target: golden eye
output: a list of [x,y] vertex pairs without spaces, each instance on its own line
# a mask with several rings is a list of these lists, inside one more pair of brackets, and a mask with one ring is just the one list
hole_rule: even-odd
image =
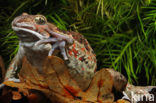
[[44,25],[46,22],[46,18],[41,16],[36,16],[35,21],[37,24]]

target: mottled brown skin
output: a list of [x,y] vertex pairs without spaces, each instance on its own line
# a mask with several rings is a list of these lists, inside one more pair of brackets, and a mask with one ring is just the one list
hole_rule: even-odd
[[15,18],[12,23],[12,27],[13,29],[16,33],[20,40],[18,53],[17,54],[9,67],[5,77],[5,80],[9,80],[17,82],[14,76],[16,72],[20,67],[23,57],[26,56],[28,60],[33,66],[37,67],[39,72],[42,73],[42,66],[45,59],[48,55],[48,54],[58,56],[64,59],[66,64],[69,68],[69,71],[73,78],[78,79],[78,81],[80,81],[84,79],[87,80],[91,80],[94,74],[94,72],[96,68],[96,57],[93,51],[88,42],[84,37],[84,36],[78,33],[74,32],[64,32],[60,30],[53,24],[49,23],[43,15],[30,15],[26,13],[23,13],[22,15]]

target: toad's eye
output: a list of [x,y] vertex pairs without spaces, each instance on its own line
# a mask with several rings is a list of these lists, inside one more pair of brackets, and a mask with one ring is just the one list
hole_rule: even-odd
[[44,17],[38,16],[35,18],[35,22],[38,24],[43,25],[46,23],[46,19]]

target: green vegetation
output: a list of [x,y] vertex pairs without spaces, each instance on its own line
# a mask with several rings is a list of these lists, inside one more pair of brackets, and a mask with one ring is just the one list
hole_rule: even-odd
[[103,68],[113,68],[123,73],[128,78],[129,82],[139,85],[156,85],[156,23],[156,2],[153,0],[5,0],[4,4],[0,3],[3,6],[0,6],[1,10],[0,15],[0,24],[3,24],[0,28],[0,37],[1,47],[3,50],[1,55],[6,58],[11,57],[15,54],[18,49],[17,44],[18,44],[18,40],[15,34],[12,30],[10,25],[13,18],[25,12],[32,14],[41,14],[45,15],[48,19],[48,21],[52,22],[58,26],[61,29],[70,31],[70,30],[79,32],[83,34],[87,38],[95,52],[97,56],[98,62],[98,69]]

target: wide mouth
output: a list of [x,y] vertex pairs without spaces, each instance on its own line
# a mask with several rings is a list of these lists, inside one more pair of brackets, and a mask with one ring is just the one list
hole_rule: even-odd
[[38,39],[36,38],[41,39],[45,39],[46,37],[35,31],[31,28],[29,27],[25,28],[27,27],[22,27],[12,26],[12,29],[15,31],[19,38],[23,39],[26,38],[30,39],[34,38]]
[[25,23],[16,23],[16,25],[13,21],[12,26],[13,29],[15,27],[20,28],[24,28],[35,31],[36,28],[33,26],[29,24]]

